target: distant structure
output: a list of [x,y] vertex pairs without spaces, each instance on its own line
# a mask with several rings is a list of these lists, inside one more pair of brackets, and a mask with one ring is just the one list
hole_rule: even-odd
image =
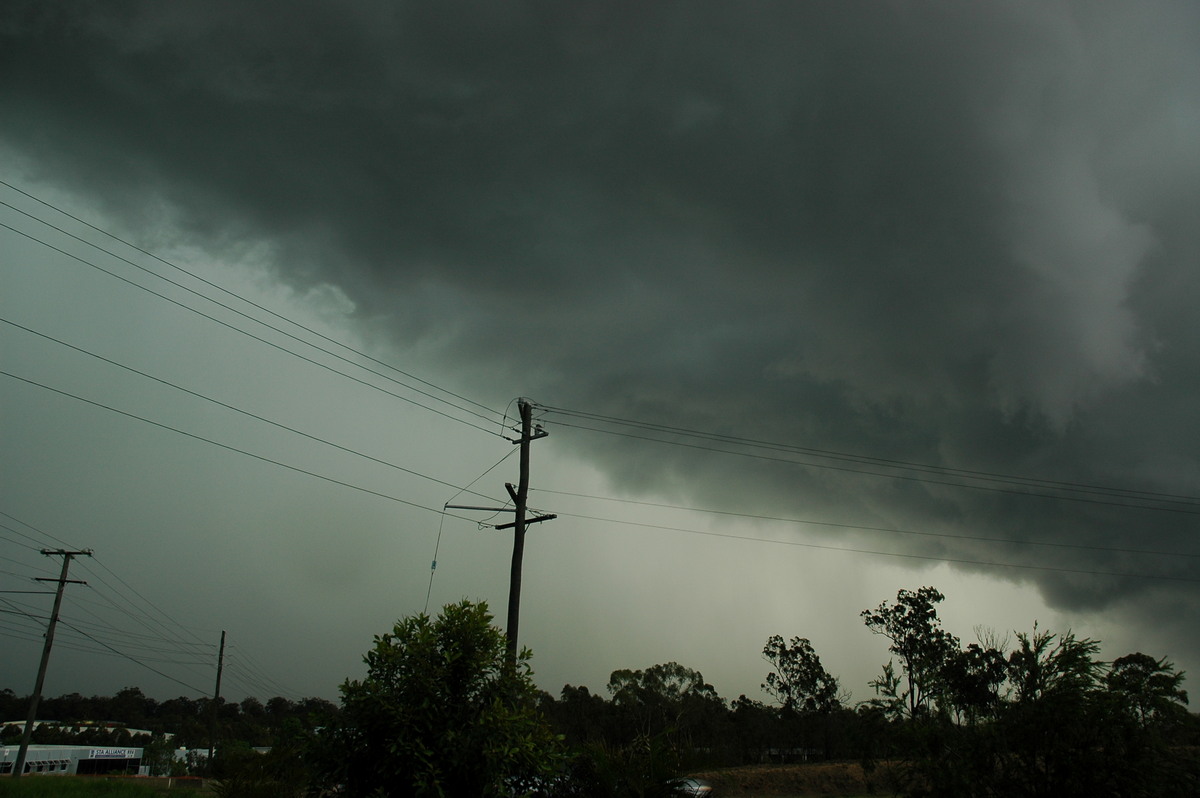
[[[117,721],[81,721],[73,723],[66,723],[55,720],[35,720],[32,725],[33,730],[43,726],[55,728],[69,734],[81,734],[97,730],[110,733],[125,732],[132,737],[143,736],[150,737],[154,734],[149,730],[130,728],[125,723]],[[0,723],[0,737],[13,734],[12,729],[19,731],[23,729],[26,721],[5,721]],[[167,740],[174,736],[167,734]]]

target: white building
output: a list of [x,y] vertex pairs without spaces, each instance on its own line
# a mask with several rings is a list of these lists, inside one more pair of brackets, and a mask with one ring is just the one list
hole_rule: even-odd
[[[24,774],[82,775],[113,774],[139,775],[144,749],[105,746],[49,745],[30,745],[27,751]],[[0,746],[0,776],[10,776],[20,749],[17,745]]]

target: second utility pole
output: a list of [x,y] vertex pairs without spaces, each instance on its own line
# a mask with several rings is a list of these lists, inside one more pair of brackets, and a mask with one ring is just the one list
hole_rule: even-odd
[[43,687],[66,583],[87,584],[84,581],[67,579],[67,575],[72,558],[78,556],[92,556],[92,550],[71,551],[42,549],[41,553],[46,556],[59,556],[63,558],[59,579],[37,578],[35,581],[56,582],[57,586],[53,607],[45,635],[44,645],[34,689],[30,699],[26,721],[12,772],[12,778],[20,778],[23,773]]
[[215,743],[217,736],[221,687],[226,634],[225,630],[221,631],[214,696],[210,714],[209,741],[207,765],[209,774],[212,773],[215,751]]

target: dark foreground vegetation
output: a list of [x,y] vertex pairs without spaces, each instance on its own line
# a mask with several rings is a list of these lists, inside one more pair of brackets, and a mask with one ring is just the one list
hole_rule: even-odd
[[[527,650],[513,663],[506,660],[504,637],[484,605],[465,601],[446,606],[440,615],[404,618],[366,654],[367,676],[341,685],[341,707],[320,700],[220,703],[216,761],[204,764],[224,798],[321,795],[374,796],[573,796],[602,798],[669,795],[678,776],[703,771],[730,795],[772,794],[763,773],[800,785],[796,769],[762,767],[764,763],[843,762],[845,791],[918,796],[1130,796],[1200,795],[1200,716],[1188,713],[1182,675],[1166,660],[1135,652],[1111,662],[1098,660],[1099,642],[1037,628],[1008,638],[987,637],[965,646],[942,628],[936,611],[943,595],[927,586],[861,613],[865,627],[885,640],[892,657],[874,682],[875,698],[852,706],[807,639],[772,636],[761,653],[769,667],[762,688],[769,703],[742,696],[727,703],[698,672],[673,662],[613,673],[603,694],[568,684],[556,698],[533,686]],[[146,755],[153,762],[164,731],[178,735],[169,745],[206,746],[210,702],[185,699],[156,703],[131,687],[111,699],[72,697],[45,700],[43,717],[65,721],[115,719],[156,733]],[[21,698],[0,693],[0,709],[8,718],[21,717]],[[266,755],[251,746],[272,746]]]
[[[15,780],[8,777],[0,779],[0,797],[7,798],[157,798],[168,795],[178,798],[183,790],[169,790],[166,786],[152,784],[147,780],[124,779],[120,780],[89,777],[59,776],[42,776]],[[196,795],[202,794],[199,789],[193,788],[187,792]]]

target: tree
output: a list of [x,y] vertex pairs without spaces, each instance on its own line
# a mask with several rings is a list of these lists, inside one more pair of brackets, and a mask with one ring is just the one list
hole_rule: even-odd
[[943,596],[931,587],[916,592],[900,591],[896,602],[862,614],[870,629],[891,639],[891,650],[900,657],[902,673],[889,661],[875,685],[880,697],[864,706],[863,718],[887,721],[879,726],[900,746],[887,755],[901,765],[895,770],[902,794],[964,798],[1121,795],[1131,798],[1195,793],[1200,767],[1194,753],[1178,741],[1188,719],[1182,675],[1169,662],[1138,653],[1122,657],[1109,665],[1098,659],[1099,641],[1034,628],[1032,634],[1016,633],[1016,646],[1006,655],[1007,643],[988,637],[959,651],[957,639],[940,629],[935,607]]
[[679,735],[690,742],[698,735],[702,736],[725,711],[724,703],[711,684],[706,683],[701,673],[674,662],[651,666],[644,670],[619,670],[612,672],[607,688],[612,696],[612,704],[624,718],[644,735],[653,736],[669,732]]
[[262,718],[266,713],[264,706],[257,698],[248,696],[240,702],[241,711],[244,716],[257,719]]
[[739,763],[759,762],[770,748],[778,717],[777,710],[756,700],[741,695],[730,704],[730,727],[731,741],[739,755]]
[[600,743],[609,739],[612,731],[611,706],[602,696],[593,693],[585,686],[573,686],[568,684],[563,687],[560,699],[556,701],[551,697],[543,699],[543,704],[556,730],[563,735],[567,744],[573,747],[581,747],[590,743]]
[[837,679],[826,671],[808,638],[793,637],[788,645],[780,635],[773,635],[767,640],[762,652],[763,658],[774,667],[761,687],[781,704],[781,720],[803,749],[807,749],[809,716],[820,715],[821,727],[819,733],[824,743],[825,759],[831,758],[832,750],[830,715],[842,704]]
[[942,677],[946,662],[958,651],[958,638],[941,628],[935,605],[944,600],[944,595],[932,587],[923,587],[914,592],[901,588],[893,605],[883,602],[874,610],[864,610],[860,615],[868,629],[891,640],[889,650],[899,657],[904,677],[897,676],[891,667],[886,667],[883,676],[872,683],[889,712],[913,718],[938,708],[938,697],[943,686]]
[[1121,704],[1134,714],[1141,727],[1145,729],[1157,722],[1178,719],[1188,701],[1187,692],[1180,687],[1184,679],[1185,673],[1175,671],[1174,666],[1164,658],[1157,660],[1148,655],[1138,652],[1121,657],[1114,661],[1105,679],[1106,686],[1123,699]]
[[155,734],[147,741],[142,744],[143,750],[142,764],[148,767],[150,776],[165,776],[170,775],[174,761],[175,748],[174,741],[168,736],[161,734]]
[[465,601],[445,606],[437,619],[421,614],[398,621],[391,633],[376,637],[373,648],[364,656],[368,671],[364,680],[345,681],[342,686],[343,721],[333,730],[326,776],[352,796],[486,796],[520,794],[519,784],[551,776],[560,761],[558,742],[536,709],[537,691],[530,676],[528,649],[521,652],[515,667],[506,662],[504,633],[494,627],[486,604]]
[[295,710],[295,704],[290,700],[281,696],[277,696],[268,700],[265,708],[268,714],[274,718],[280,720],[284,717],[294,714]]
[[1112,741],[1122,736],[1121,717],[1103,687],[1104,663],[1097,659],[1100,641],[1076,637],[1070,630],[1060,635],[1036,628],[1032,634],[1017,633],[1017,648],[1010,653],[1007,676],[1010,693],[998,719],[998,734],[1005,746],[993,762],[1003,794],[1018,796],[1077,796],[1105,794],[1130,768],[1113,750]]
[[795,637],[786,646],[781,636],[775,635],[768,638],[762,652],[763,658],[776,669],[766,676],[766,682],[760,686],[781,704],[785,712],[831,712],[841,705],[838,680],[826,671],[808,639]]
[[1007,676],[1008,664],[1002,651],[993,647],[972,643],[966,649],[953,652],[947,659],[942,670],[942,695],[944,704],[953,711],[957,721],[973,724],[992,715],[1001,704],[1001,688]]
[[134,687],[125,687],[109,700],[109,708],[110,718],[121,721],[134,728],[143,728],[150,724],[150,719],[157,714],[158,702],[144,695],[140,688]]

